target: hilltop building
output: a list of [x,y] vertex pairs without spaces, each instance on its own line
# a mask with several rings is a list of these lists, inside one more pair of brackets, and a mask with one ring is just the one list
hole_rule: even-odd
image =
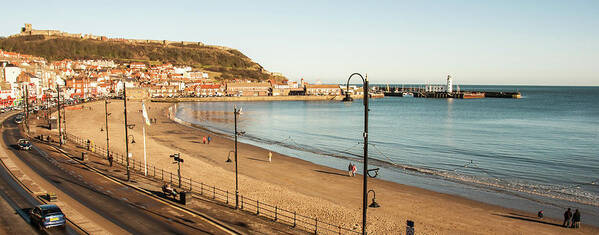
[[[167,45],[171,44],[192,45],[207,46],[201,42],[179,41],[159,40],[137,39],[110,38],[103,36],[99,36],[90,34],[72,33],[63,32],[59,30],[45,30],[33,29],[32,24],[25,23],[18,34],[12,35],[9,37],[28,36],[38,35],[49,36],[56,36],[86,39],[106,41],[117,41],[129,43],[142,44],[158,44]],[[220,46],[209,46],[227,50],[232,49],[226,47]]]

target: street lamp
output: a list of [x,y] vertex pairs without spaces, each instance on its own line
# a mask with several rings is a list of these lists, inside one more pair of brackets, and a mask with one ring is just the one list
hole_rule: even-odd
[[178,172],[177,170],[178,176],[178,183],[180,189],[182,187],[181,176],[181,172],[180,163],[185,161],[181,158],[180,153],[176,153],[169,156],[176,162],[172,162],[178,164]]
[[57,81],[56,85],[57,95],[57,108],[58,120],[59,138],[59,144],[62,148],[63,140],[62,130],[61,121],[61,116],[60,91],[60,85]]
[[124,112],[124,119],[125,133],[126,153],[125,152],[126,158],[126,165],[127,181],[130,181],[129,157],[129,143],[128,136],[129,138],[128,129],[133,129],[134,125],[135,124],[128,124],[127,115],[127,105],[126,86],[125,81],[122,81],[123,85],[123,92]]
[[134,144],[136,143],[133,135],[131,134],[130,133],[129,137],[131,140],[132,141],[129,143]]
[[376,197],[375,191],[371,189],[371,190],[368,191],[368,193],[373,192],[373,197],[372,202],[369,206],[369,207],[374,208],[378,208],[381,206],[375,201]]
[[237,116],[241,114],[242,109],[240,107],[238,110],[236,104],[234,107],[234,119],[235,127],[234,125],[235,137],[234,151],[235,165],[235,208],[238,209],[239,207],[239,200],[238,179],[238,157],[237,159],[238,154],[237,147],[238,139],[238,135],[242,135],[246,133],[244,132],[238,132],[237,127]]
[[359,76],[363,82],[363,89],[364,119],[364,124],[363,139],[364,137],[363,146],[364,155],[363,178],[363,194],[362,217],[362,234],[366,235],[366,229],[367,207],[367,195],[368,197],[367,188],[367,178],[369,177],[368,162],[368,115],[369,107],[368,109],[369,88],[367,75],[365,79],[360,73],[353,73],[348,78],[346,87],[345,96],[343,100],[348,102],[354,100],[350,97],[349,90],[349,83],[352,77],[355,75]]
[[228,152],[227,159],[225,162],[228,163],[232,162],[231,157],[230,159],[231,153],[234,153],[234,151],[232,150]]

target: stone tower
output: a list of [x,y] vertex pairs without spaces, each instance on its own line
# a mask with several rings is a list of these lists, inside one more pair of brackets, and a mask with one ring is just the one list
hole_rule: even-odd
[[22,26],[21,33],[27,33],[32,31],[32,25],[30,24],[25,23],[25,25],[23,28]]

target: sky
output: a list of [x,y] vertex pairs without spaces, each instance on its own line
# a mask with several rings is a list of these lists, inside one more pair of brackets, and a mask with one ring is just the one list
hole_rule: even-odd
[[367,74],[371,83],[420,84],[425,83],[443,83],[449,73],[457,84],[538,85],[584,85],[599,86],[599,1],[506,1],[309,1],[163,1],[159,2],[141,1],[47,1],[7,1],[2,4],[3,11],[0,15],[0,36],[8,36],[17,33],[24,23],[32,23],[34,29],[54,29],[72,33],[85,33],[125,38],[193,41],[236,48],[270,71],[282,73],[291,80],[304,79],[311,82],[334,83],[345,83],[350,74],[356,72]]

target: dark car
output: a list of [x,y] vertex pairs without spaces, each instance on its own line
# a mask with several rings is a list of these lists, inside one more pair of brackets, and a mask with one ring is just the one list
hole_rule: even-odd
[[64,229],[66,222],[66,217],[63,213],[58,206],[51,204],[47,204],[43,205],[40,205],[34,208],[30,213],[31,223],[38,226],[39,228],[44,229],[54,227],[58,227]]
[[18,146],[20,150],[30,150],[32,146],[32,144],[26,139],[19,139],[17,143]]
[[23,122],[23,116],[19,115],[18,114],[15,118],[15,123],[20,124]]

